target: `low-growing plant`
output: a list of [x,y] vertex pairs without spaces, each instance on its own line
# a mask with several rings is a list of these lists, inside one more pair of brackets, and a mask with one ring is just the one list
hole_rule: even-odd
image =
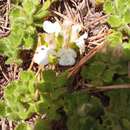
[[130,22],[129,18],[130,19],[129,13],[130,9],[129,11],[130,5],[130,1],[128,0],[113,0],[115,1],[110,0],[106,0],[104,4],[104,8],[105,14],[106,12],[109,16],[110,15],[108,19],[108,23],[112,26],[110,27],[116,28],[123,27],[123,28],[127,26],[128,26],[128,25]]
[[20,5],[14,4],[10,5],[12,6],[9,17],[10,21],[11,29],[10,35],[8,37],[1,39],[0,40],[0,53],[4,54],[4,55],[8,56],[7,64],[8,63],[17,63],[20,61],[18,57],[20,49],[30,49],[34,46],[37,46],[35,45],[36,41],[37,33],[36,27],[42,27],[43,19],[45,17],[49,14],[49,12],[48,10],[50,6],[53,1],[51,0],[47,0],[43,5],[39,3],[41,2],[37,0],[23,0]]
[[[111,47],[110,50],[105,53],[100,53],[98,54],[93,58],[89,61],[89,63],[82,68],[81,73],[82,78],[87,81],[87,82],[92,84],[96,86],[100,86],[121,83],[129,83],[130,81],[130,79],[128,77],[128,72],[127,68],[129,59],[127,59],[123,54],[121,55],[123,56],[119,57],[116,51],[120,51],[119,50],[111,50]],[[120,53],[122,52],[118,52]],[[125,50],[124,51],[125,53]],[[115,53],[117,54],[114,54]]]
[[[48,68],[44,66],[44,70],[36,74],[30,71],[21,71],[18,80],[12,81],[5,87],[3,99],[0,102],[0,118],[6,118],[13,121],[16,125],[15,130],[53,130],[55,123],[63,121],[64,129],[73,130],[116,130],[114,129],[126,130],[130,128],[130,121],[129,114],[130,116],[129,105],[130,95],[129,91],[121,90],[109,92],[104,94],[100,93],[96,94],[90,93],[86,90],[80,91],[71,91],[70,88],[75,81],[74,77],[68,78],[68,71],[61,72],[60,70],[56,71],[57,64],[70,66],[75,64],[77,52],[78,50],[81,57],[85,50],[85,44],[84,40],[88,37],[87,32],[79,38],[79,32],[81,31],[79,23],[76,26],[77,28],[75,36],[71,35],[74,33],[72,28],[76,25],[71,21],[70,25],[64,22],[61,25],[56,22],[52,23],[48,21],[43,22],[43,18],[49,13],[48,9],[53,1],[47,0],[42,6],[37,0],[18,0],[14,1],[15,5],[12,5],[12,9],[10,13],[11,29],[11,34],[7,37],[0,40],[0,52],[8,56],[8,63],[18,63],[19,61],[18,55],[20,50],[27,48],[33,48],[33,45],[37,47],[33,60],[40,65],[44,65],[51,64]],[[105,2],[104,7],[105,13],[109,14],[108,23],[113,29],[112,34],[108,36],[106,40],[108,44],[106,51],[95,55],[91,60],[82,67],[79,76],[85,81],[83,82],[94,86],[93,89],[100,86],[123,83],[130,83],[130,79],[128,77],[128,72],[127,68],[128,64],[130,51],[129,41],[125,42],[123,41],[124,31],[129,23],[129,17],[128,13],[130,4],[129,0],[108,0],[100,1],[101,3]],[[62,57],[66,54],[57,55],[60,49],[63,53],[66,48],[70,49],[67,53],[67,58],[71,52],[72,54],[72,58],[70,63],[66,62],[66,57]],[[40,51],[47,50],[47,51],[41,53],[43,57],[39,58],[46,58],[42,62],[37,61],[37,53],[40,45]],[[43,27],[47,33],[39,34],[37,35],[37,31],[36,27]],[[32,126],[27,121],[35,114],[37,117]],[[56,52],[54,55],[48,55],[48,49],[52,44],[53,43],[52,49]],[[45,22],[51,26],[55,25],[59,28],[54,28],[50,30],[44,26]],[[109,100],[107,105],[103,105],[106,100]],[[129,29],[125,32],[129,35]],[[63,59],[64,62],[59,62]]]

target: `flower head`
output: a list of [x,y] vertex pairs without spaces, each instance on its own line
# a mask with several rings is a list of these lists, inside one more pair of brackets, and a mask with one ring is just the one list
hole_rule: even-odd
[[72,49],[70,48],[63,48],[61,49],[60,49],[58,53],[59,61],[59,65],[64,66],[70,66],[75,64],[75,59],[77,56],[76,52]]

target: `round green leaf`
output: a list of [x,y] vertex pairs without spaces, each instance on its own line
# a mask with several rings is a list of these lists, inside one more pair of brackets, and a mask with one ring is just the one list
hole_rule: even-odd
[[111,26],[112,27],[120,27],[122,24],[122,18],[121,18],[117,15],[112,15],[108,18],[108,22]]
[[15,129],[16,130],[32,130],[32,129],[28,124],[22,123],[18,125]]

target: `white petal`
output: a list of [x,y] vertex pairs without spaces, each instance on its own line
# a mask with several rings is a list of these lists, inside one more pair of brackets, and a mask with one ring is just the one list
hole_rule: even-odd
[[64,55],[68,55],[74,57],[74,58],[78,56],[77,55],[75,51],[76,50],[74,50],[70,48],[63,48],[61,49],[60,49],[58,53],[58,57],[60,57]]
[[86,32],[78,38],[75,42],[75,44],[79,47],[80,51],[80,55],[81,54],[85,52],[85,39],[87,39],[88,35],[88,33]]
[[35,52],[37,53],[40,53],[48,49],[47,48],[47,47],[43,45],[42,45],[38,47],[37,48]]
[[70,48],[62,48],[58,53],[59,60],[59,64],[63,66],[70,66],[75,64],[75,59],[77,56],[76,52],[74,50]]
[[80,38],[75,41],[76,44],[79,48],[84,46],[85,44],[85,43],[84,39],[80,39]]
[[83,54],[85,51],[85,41],[82,39],[79,40],[79,39],[75,42],[76,44],[79,48],[80,52],[80,54]]
[[47,65],[49,61],[48,60],[48,54],[46,53],[38,53],[40,54],[35,54],[33,59],[35,63],[37,63],[39,65]]
[[55,29],[55,33],[60,33],[61,31],[61,27],[59,23],[57,22],[54,23]]
[[87,39],[88,37],[88,33],[86,31],[84,34],[79,37],[82,39]]
[[68,50],[67,54],[68,54],[75,58],[77,57],[77,53],[75,52],[76,51],[70,48],[68,48]]
[[43,26],[44,31],[46,31],[48,33],[59,33],[61,31],[61,27],[59,23],[57,22],[53,23],[49,21],[44,21]]
[[43,26],[44,31],[46,31],[48,33],[53,33],[55,29],[53,26],[53,23],[49,21],[44,21]]
[[41,65],[47,65],[48,63],[48,48],[45,46],[44,45],[37,47],[37,48],[34,55],[33,60],[33,61],[39,65],[43,64]]
[[62,56],[59,60],[59,65],[64,66],[70,66],[75,64],[75,58],[68,56]]

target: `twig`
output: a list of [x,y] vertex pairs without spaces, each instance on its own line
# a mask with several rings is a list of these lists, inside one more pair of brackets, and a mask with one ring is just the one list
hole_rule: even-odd
[[13,130],[13,124],[11,120],[9,122],[9,130]]
[[31,63],[28,69],[29,72],[32,68],[34,63],[33,58],[31,62]]
[[86,85],[85,84],[86,88],[81,90],[82,91],[86,91],[92,93],[102,92],[107,91],[115,90],[122,89],[130,89],[130,84],[121,84],[117,85],[113,85],[107,86],[95,87],[93,86],[89,87]]
[[17,69],[17,64],[14,64],[13,77],[14,81],[15,80]]
[[[2,21],[3,23],[1,26],[0,38],[8,36],[10,32],[10,29],[6,26],[8,26],[9,18],[10,4],[10,0],[7,0],[5,4],[3,6],[2,4],[1,11],[4,10],[4,12],[3,16],[2,16],[4,21]],[[6,10],[6,11],[5,12],[5,10]]]
[[70,15],[70,18],[73,19],[74,18],[74,14],[73,14],[72,10],[71,10],[67,0],[64,0],[64,5],[68,15]]
[[109,15],[102,15],[104,16],[100,17],[93,21],[89,23],[86,27],[88,27],[94,24],[95,24],[95,23],[107,18]]
[[3,119],[5,118],[1,119],[2,125],[1,124],[2,130],[6,130],[6,128],[5,119]]
[[103,38],[97,40],[93,42],[89,42],[89,44],[85,46],[88,48],[92,48],[90,47],[94,48],[93,45],[97,46],[101,44],[100,43],[104,41],[105,40],[104,36]]
[[95,35],[97,36],[93,36],[89,38],[88,37],[88,41],[93,41],[99,39],[108,35],[112,33],[111,31],[107,31],[109,32],[105,32],[101,34]]
[[10,0],[7,0],[7,1],[6,14],[5,27],[7,27],[9,19],[8,20],[9,15],[10,5]]
[[57,15],[64,19],[66,19],[69,18],[64,15],[54,10],[52,12]]
[[35,77],[37,77],[42,69],[43,67],[44,69],[44,65],[39,65],[38,67],[38,71],[36,73]]
[[104,32],[108,31],[108,27],[106,26],[102,28],[98,33],[98,34],[102,34]]
[[92,15],[92,13],[89,6],[88,0],[85,0],[85,3],[88,10],[87,17],[89,14]]
[[77,12],[79,16],[78,17],[79,21],[82,23],[82,27],[84,25],[83,18],[81,14],[80,8],[79,7],[75,1],[72,1],[75,6],[77,10]]
[[1,73],[2,73],[4,77],[7,81],[7,82],[11,81],[9,79],[3,71],[1,65],[0,67]]

